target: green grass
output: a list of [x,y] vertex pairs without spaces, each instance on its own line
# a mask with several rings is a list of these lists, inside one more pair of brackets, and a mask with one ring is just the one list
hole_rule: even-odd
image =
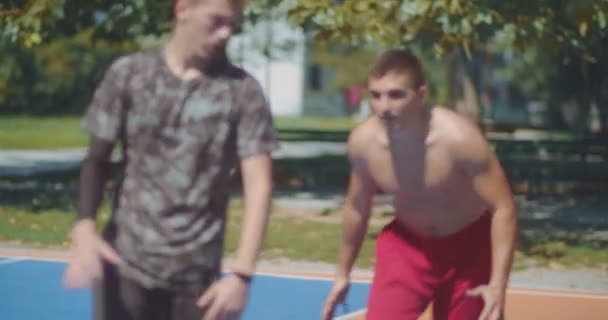
[[[271,215],[263,250],[260,258],[269,260],[286,258],[295,261],[303,261],[335,263],[340,242],[341,225],[336,223],[328,223],[308,220],[304,218]],[[233,202],[232,213],[228,222],[226,245],[226,253],[231,253],[236,250],[240,234],[241,210],[238,202]],[[370,236],[380,231],[380,227],[372,226],[369,230],[367,239],[363,244],[360,255],[356,265],[362,268],[370,268],[373,264],[373,249],[374,243]]]
[[[8,242],[14,244],[20,244],[37,247],[67,248],[69,244],[68,234],[73,224],[75,216],[73,212],[62,209],[45,209],[34,212],[29,208],[20,206],[0,206],[0,242]],[[99,219],[100,222],[99,227],[100,231],[109,216],[109,208],[107,204],[100,210]]]
[[86,135],[80,128],[80,119],[76,117],[57,117],[39,118],[2,116],[0,119],[0,149],[48,149],[77,148],[86,146],[88,139]]
[[[0,116],[0,149],[53,149],[85,147],[88,141],[86,133],[80,127],[80,117],[72,116],[40,117],[12,116]],[[293,117],[275,117],[275,124],[278,130],[306,130],[324,132],[343,131],[352,129],[356,125],[356,121],[350,118]],[[554,132],[550,134],[550,138],[558,140],[567,140],[573,138],[571,133]],[[543,131],[543,135],[548,133]]]
[[[335,263],[339,245],[341,229],[341,224],[307,220],[306,218],[282,216],[272,216],[261,256],[264,260],[285,259],[296,261],[307,261]],[[74,213],[63,210],[42,210],[35,213],[18,207],[0,206],[0,242],[37,247],[68,248],[68,233],[73,222]],[[564,243],[542,242],[537,245],[538,249],[517,253],[514,265],[516,270],[532,267],[558,267],[579,266],[607,268],[608,264],[608,250],[600,246],[586,245],[572,245]],[[227,255],[234,253],[240,236],[241,212],[239,203],[235,201],[231,205],[231,214],[228,222],[225,251]],[[372,235],[377,233],[381,227],[371,226],[356,264],[360,268],[370,268],[373,264],[373,253],[374,241]],[[100,227],[108,216],[107,204],[100,215]]]
[[[339,242],[340,226],[335,224],[307,221],[300,219],[285,217],[271,217],[267,236],[261,258],[270,260],[279,258],[334,263],[336,258]],[[68,248],[68,234],[74,220],[74,213],[60,210],[42,210],[35,213],[19,207],[0,206],[0,242],[35,247]],[[225,251],[228,256],[236,250],[240,236],[241,212],[239,202],[233,202],[231,206],[231,213],[227,228]],[[362,249],[361,256],[358,263],[358,267],[369,267],[373,264],[373,241],[366,241]],[[100,228],[107,219],[109,206],[105,205],[100,214]],[[370,232],[377,231],[377,228],[371,228]]]
[[18,244],[25,244],[35,246],[49,246],[54,247],[67,245],[67,234],[73,220],[71,216],[65,212],[57,210],[51,210],[35,213],[28,212],[18,208],[10,207],[2,207],[0,210],[0,241],[6,241]]
[[[520,257],[521,262],[532,259],[535,265],[543,267],[568,266],[580,265],[585,266],[600,266],[604,268],[608,267],[608,253],[606,241],[587,238],[590,236],[584,234],[576,235],[573,233],[566,233],[553,230],[546,230],[551,236],[542,235],[538,237],[527,238],[521,239],[520,243],[521,247]],[[605,230],[606,225],[597,225],[598,230]]]
[[[88,142],[88,138],[86,134],[80,127],[80,117],[45,117],[41,118],[27,117],[1,116],[0,119],[0,150],[13,149],[47,149],[80,148],[85,147]],[[338,131],[351,129],[355,124],[354,120],[349,119],[325,118],[311,118],[307,117],[299,118],[290,118],[276,117],[275,122],[277,129],[282,130],[296,129],[301,130]]]
[[308,130],[331,131],[339,131],[350,130],[356,125],[356,121],[349,118],[326,118],[304,117],[293,117],[291,118],[275,117],[275,124],[278,130]]

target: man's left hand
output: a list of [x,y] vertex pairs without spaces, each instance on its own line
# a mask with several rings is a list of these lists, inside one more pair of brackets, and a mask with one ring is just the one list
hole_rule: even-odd
[[228,275],[215,283],[205,292],[197,302],[198,307],[206,311],[203,320],[236,320],[240,318],[246,304],[249,287],[246,281],[234,275]]
[[482,298],[484,302],[484,306],[480,315],[479,320],[499,320],[503,319],[503,313],[505,301],[505,290],[498,287],[490,286],[486,285],[482,285],[466,292],[469,296],[478,297]]

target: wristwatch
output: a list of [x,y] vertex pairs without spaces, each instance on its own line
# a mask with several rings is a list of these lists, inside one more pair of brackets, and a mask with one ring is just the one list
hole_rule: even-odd
[[233,275],[237,277],[246,283],[250,283],[253,277],[254,276],[250,273],[245,272],[236,270],[234,270],[230,273]]

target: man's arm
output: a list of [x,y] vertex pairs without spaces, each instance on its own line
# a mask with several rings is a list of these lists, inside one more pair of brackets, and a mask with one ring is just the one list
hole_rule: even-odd
[[272,190],[272,162],[271,157],[267,154],[263,154],[244,158],[241,162],[241,169],[244,193],[244,213],[240,240],[236,255],[236,261],[233,271],[247,275],[251,275],[254,271],[257,258],[264,239],[267,227],[269,214]]
[[97,211],[103,197],[103,192],[109,169],[109,160],[114,144],[98,138],[93,138],[86,157],[82,165],[79,185],[78,218],[71,232],[72,244],[72,251],[64,277],[64,285],[69,288],[80,288],[89,287],[92,281],[99,279],[103,275],[101,264],[102,259],[114,264],[121,264],[121,259],[111,246],[98,236],[96,230],[96,223]]
[[79,182],[78,211],[78,219],[71,232],[72,240],[72,251],[64,277],[64,284],[68,287],[84,287],[90,285],[91,281],[97,279],[102,276],[101,267],[101,259],[117,264],[120,263],[120,258],[107,242],[102,240],[96,233],[96,220],[98,208],[103,198],[103,192],[109,169],[109,161],[114,145],[118,138],[123,126],[123,116],[126,106],[125,78],[130,72],[128,58],[118,58],[109,68],[95,91],[91,104],[83,119],[82,125],[85,130],[91,134],[91,144],[82,165]]
[[516,209],[510,189],[503,171],[495,155],[491,154],[486,171],[477,175],[474,179],[474,187],[485,200],[492,205],[494,212],[491,225],[492,257],[492,269],[490,283],[491,286],[497,286],[503,290],[507,287],[509,275],[517,242],[517,235],[518,225]]
[[131,73],[130,63],[128,57],[120,57],[110,65],[103,78],[95,90],[90,106],[82,120],[83,129],[90,133],[91,141],[86,155],[81,167],[79,183],[78,220],[77,225],[85,224],[90,225],[95,223],[98,208],[103,198],[103,191],[108,175],[110,158],[115,144],[120,138],[120,133],[123,129],[125,113],[128,106],[128,100],[127,75]]
[[366,166],[364,161],[355,158],[351,160],[351,170],[348,188],[342,213],[343,219],[343,223],[341,243],[338,259],[338,263],[336,277],[343,280],[348,280],[355,260],[359,252],[368,227],[369,218],[371,213],[371,205],[375,189],[372,181],[367,172]]
[[272,189],[272,165],[271,152],[278,147],[277,133],[274,127],[270,107],[258,82],[252,77],[247,75],[237,94],[238,118],[236,125],[236,150],[239,159],[244,192],[244,204],[245,208],[239,245],[236,255],[236,261],[232,268],[233,276],[224,278],[215,284],[202,295],[196,304],[203,309],[208,309],[205,319],[215,319],[221,315],[226,315],[230,318],[241,313],[247,300],[247,286],[248,280],[254,272],[257,258],[265,236],[268,220]]
[[242,158],[241,167],[244,191],[245,207],[240,240],[236,255],[236,262],[232,269],[232,276],[224,278],[207,289],[197,302],[197,306],[205,311],[205,320],[217,319],[221,318],[232,319],[243,311],[247,298],[249,280],[254,273],[256,261],[265,235],[268,220],[272,186],[271,171],[271,156],[267,153],[262,153]]
[[91,142],[86,156],[82,163],[79,181],[78,214],[78,220],[77,225],[95,225],[98,209],[103,197],[103,190],[108,177],[110,157],[113,149],[114,144],[110,142],[95,137],[91,137]]
[[321,319],[326,320],[333,319],[334,310],[337,304],[341,303],[345,299],[350,283],[350,276],[354,262],[358,255],[366,233],[371,212],[372,200],[376,190],[375,185],[370,177],[366,162],[359,148],[360,132],[354,131],[349,138],[349,157],[351,165],[349,181],[342,213],[343,219],[343,226],[334,284],[327,298],[322,312]]
[[467,170],[471,176],[474,189],[489,206],[493,213],[491,227],[492,268],[491,273],[490,286],[505,290],[507,286],[517,240],[518,221],[515,203],[507,179],[501,166],[495,155],[490,149],[484,138],[476,135],[470,139],[468,143],[469,147],[462,150],[470,150],[466,156]]

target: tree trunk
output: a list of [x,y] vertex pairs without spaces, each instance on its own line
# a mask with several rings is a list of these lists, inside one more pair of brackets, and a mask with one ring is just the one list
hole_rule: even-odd
[[[604,93],[602,92],[602,88],[599,88],[598,92],[594,95],[596,107],[598,111],[599,115],[599,120],[600,128],[599,133],[603,135],[608,134],[608,92]],[[603,80],[604,83],[608,82],[607,80]]]
[[460,78],[460,85],[462,89],[462,95],[457,99],[456,106],[456,110],[463,115],[472,121],[476,123],[481,123],[481,117],[480,106],[477,92],[477,88],[473,80],[469,74],[463,73]]
[[593,95],[596,97],[596,101],[600,119],[601,130],[600,132],[605,135],[608,134],[608,75],[602,72],[600,76],[603,78],[599,81],[600,85],[596,89],[596,93]]
[[592,99],[592,93],[589,74],[589,63],[580,55],[580,65],[584,88],[582,93],[579,98],[579,101],[581,109],[581,114],[582,120],[580,123],[583,135],[589,134],[591,130],[590,120]]
[[456,101],[461,95],[461,91],[459,87],[460,82],[458,77],[459,73],[458,66],[458,52],[459,51],[455,50],[448,54],[444,58],[444,62],[447,67],[447,74],[448,82],[447,80],[448,92],[448,103],[451,107],[455,107]]
[[473,61],[467,61],[460,48],[451,53],[447,59],[448,67],[448,95],[450,103],[454,105],[455,111],[464,116],[474,123],[480,126],[482,130],[481,112],[478,88],[477,84],[479,80],[479,71],[478,62],[473,56]]

